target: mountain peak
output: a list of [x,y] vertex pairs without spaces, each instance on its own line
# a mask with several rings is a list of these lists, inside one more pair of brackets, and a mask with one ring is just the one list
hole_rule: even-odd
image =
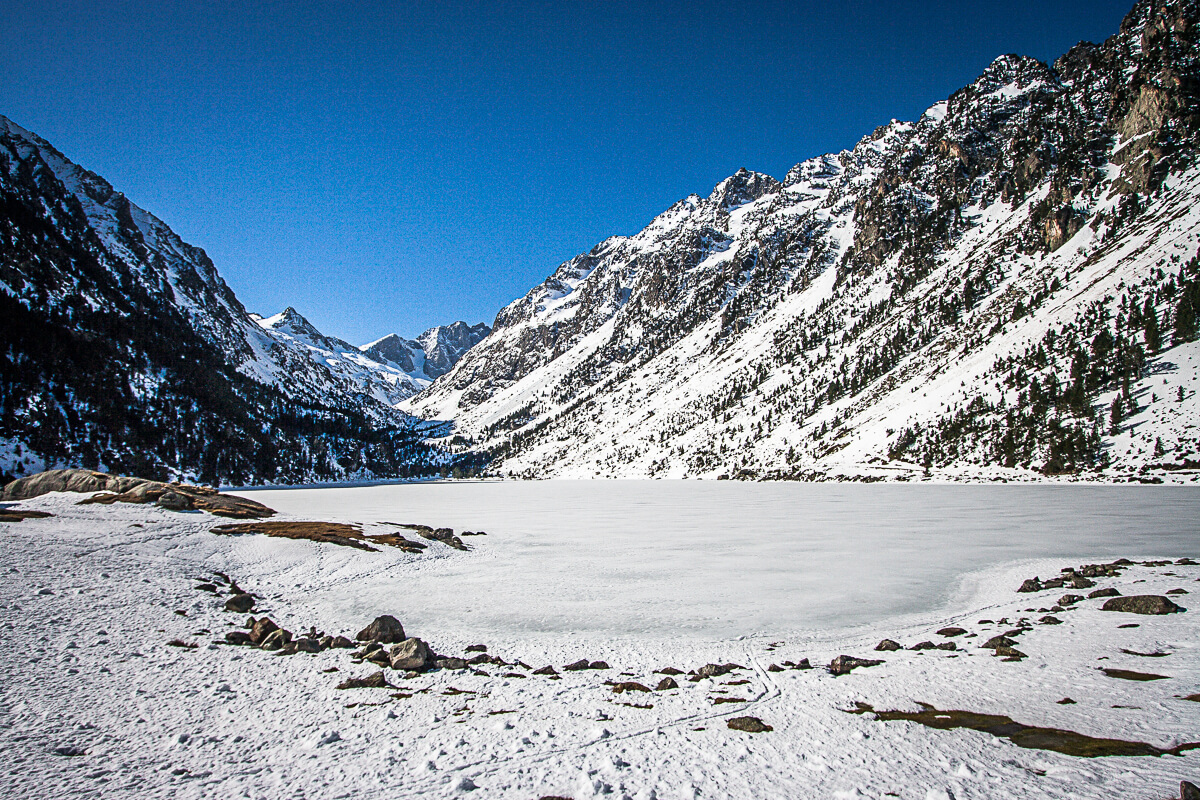
[[755,200],[767,194],[778,192],[782,185],[772,176],[741,168],[736,173],[717,184],[708,199],[726,211]]

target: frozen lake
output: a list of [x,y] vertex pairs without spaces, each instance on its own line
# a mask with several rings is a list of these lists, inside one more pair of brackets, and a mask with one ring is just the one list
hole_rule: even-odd
[[550,481],[436,483],[240,492],[285,513],[320,519],[363,522],[393,521],[487,531],[488,536],[467,539],[477,551],[429,561],[399,577],[391,571],[355,578],[357,598],[395,595],[408,620],[468,632],[576,632],[613,635],[648,634],[722,638],[756,634],[783,635],[876,623],[884,618],[933,610],[971,589],[970,574],[1018,560],[1061,557],[1064,565],[1120,557],[1200,557],[1200,489],[1177,487],[862,485],[665,481]]

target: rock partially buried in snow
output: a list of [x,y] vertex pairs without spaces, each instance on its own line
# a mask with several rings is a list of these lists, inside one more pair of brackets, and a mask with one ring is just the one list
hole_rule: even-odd
[[870,659],[862,659],[846,655],[839,655],[832,660],[828,667],[828,671],[835,676],[849,674],[854,668],[875,666],[884,663],[882,660]]
[[381,615],[355,636],[358,641],[371,642],[378,642],[384,644],[390,644],[404,642],[407,638],[400,622],[394,617],[390,615]]
[[254,597],[247,593],[242,593],[231,596],[226,602],[224,606],[225,610],[240,613],[246,613],[253,609],[255,602]]
[[726,724],[729,729],[751,733],[757,733],[773,731],[773,727],[764,723],[761,719],[751,716],[743,716],[729,719]]
[[364,678],[349,678],[339,684],[336,688],[342,690],[360,688],[394,688],[387,680],[383,672],[379,671]]
[[1109,587],[1109,588],[1098,589],[1089,593],[1087,597],[1090,599],[1094,599],[1120,596],[1120,593],[1117,589]]
[[1108,600],[1101,606],[1101,610],[1150,615],[1162,615],[1185,611],[1182,607],[1178,606],[1165,596],[1148,595],[1117,596]]
[[278,630],[278,627],[270,618],[264,617],[254,622],[249,634],[250,642],[256,645],[261,645],[269,635]]
[[390,664],[393,669],[404,671],[419,671],[425,669],[431,661],[431,654],[428,647],[422,640],[415,638],[409,638],[393,646],[388,654]]
[[896,641],[888,639],[883,639],[874,649],[877,651],[896,651],[902,649],[902,646]]

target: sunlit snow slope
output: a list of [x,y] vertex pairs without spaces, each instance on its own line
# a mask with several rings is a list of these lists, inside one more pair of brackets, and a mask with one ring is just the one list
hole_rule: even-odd
[[918,121],[885,124],[850,150],[797,164],[782,181],[742,169],[707,196],[682,199],[633,237],[613,237],[559,267],[550,278],[499,312],[492,335],[466,354],[453,371],[402,407],[426,417],[456,421],[458,446],[487,448],[502,473],[543,476],[919,477],[923,474],[1025,478],[1061,475],[1191,479],[1200,463],[1200,411],[1195,313],[1200,307],[1200,221],[1198,7],[1194,1],[1138,2],[1115,35],[1099,46],[1083,42],[1051,65],[1011,54],[996,59],[974,83],[931,107]]

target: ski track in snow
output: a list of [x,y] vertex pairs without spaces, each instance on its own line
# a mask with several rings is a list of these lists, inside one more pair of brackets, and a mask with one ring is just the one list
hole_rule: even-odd
[[[536,798],[546,794],[642,798],[929,797],[1166,797],[1200,773],[1200,751],[1177,757],[1079,758],[1022,748],[979,732],[937,730],[842,713],[859,701],[883,708],[916,709],[915,703],[1009,715],[1020,722],[1169,746],[1200,738],[1200,706],[1180,698],[1200,690],[1200,616],[1196,610],[1158,618],[1098,611],[1099,599],[1059,614],[1062,626],[1036,625],[1018,641],[1028,660],[1005,664],[972,644],[1009,628],[976,620],[1043,616],[1024,609],[1047,607],[1066,589],[1016,595],[1020,580],[1086,561],[1056,558],[1008,563],[970,576],[953,607],[834,632],[792,635],[772,652],[772,636],[730,638],[497,630],[485,641],[490,653],[536,666],[603,658],[615,669],[520,679],[439,670],[411,680],[387,673],[412,698],[395,700],[384,689],[336,690],[337,681],[375,669],[351,664],[348,650],[287,657],[210,643],[245,619],[219,610],[224,599],[193,589],[197,579],[223,570],[261,597],[259,609],[292,631],[315,627],[351,635],[376,614],[421,604],[419,573],[448,560],[483,559],[506,544],[503,530],[475,540],[476,552],[453,552],[435,544],[422,556],[208,532],[218,519],[142,506],[78,506],[79,495],[59,494],[22,503],[58,516],[0,524],[0,666],[0,750],[5,753],[6,798],[45,797],[47,792],[75,797],[439,797]],[[669,665],[686,670],[731,660],[749,669],[666,692],[613,695],[604,679],[658,683],[652,670]],[[1200,567],[1137,567],[1118,578],[1096,580],[1125,594],[1158,594],[1179,586],[1195,597]],[[873,653],[873,645],[886,636],[909,646],[957,623],[980,638],[957,640],[959,651]],[[410,632],[457,656],[478,632],[413,622],[401,615]],[[886,664],[835,678],[819,667],[839,653],[885,658]],[[727,730],[725,719],[746,714],[761,717],[775,731],[754,735]],[[1171,679],[1144,683],[1109,679],[1099,665],[1168,675]],[[805,657],[818,669],[771,673],[767,665]],[[363,579],[382,572],[394,576],[389,592]],[[1161,659],[1122,654],[1121,649],[1171,652]],[[748,702],[712,706],[718,690]],[[200,645],[194,651],[165,646],[174,637]],[[1135,559],[1200,553],[1127,553]],[[499,574],[494,580],[520,582],[521,575]],[[470,693],[445,696],[450,685]]]

